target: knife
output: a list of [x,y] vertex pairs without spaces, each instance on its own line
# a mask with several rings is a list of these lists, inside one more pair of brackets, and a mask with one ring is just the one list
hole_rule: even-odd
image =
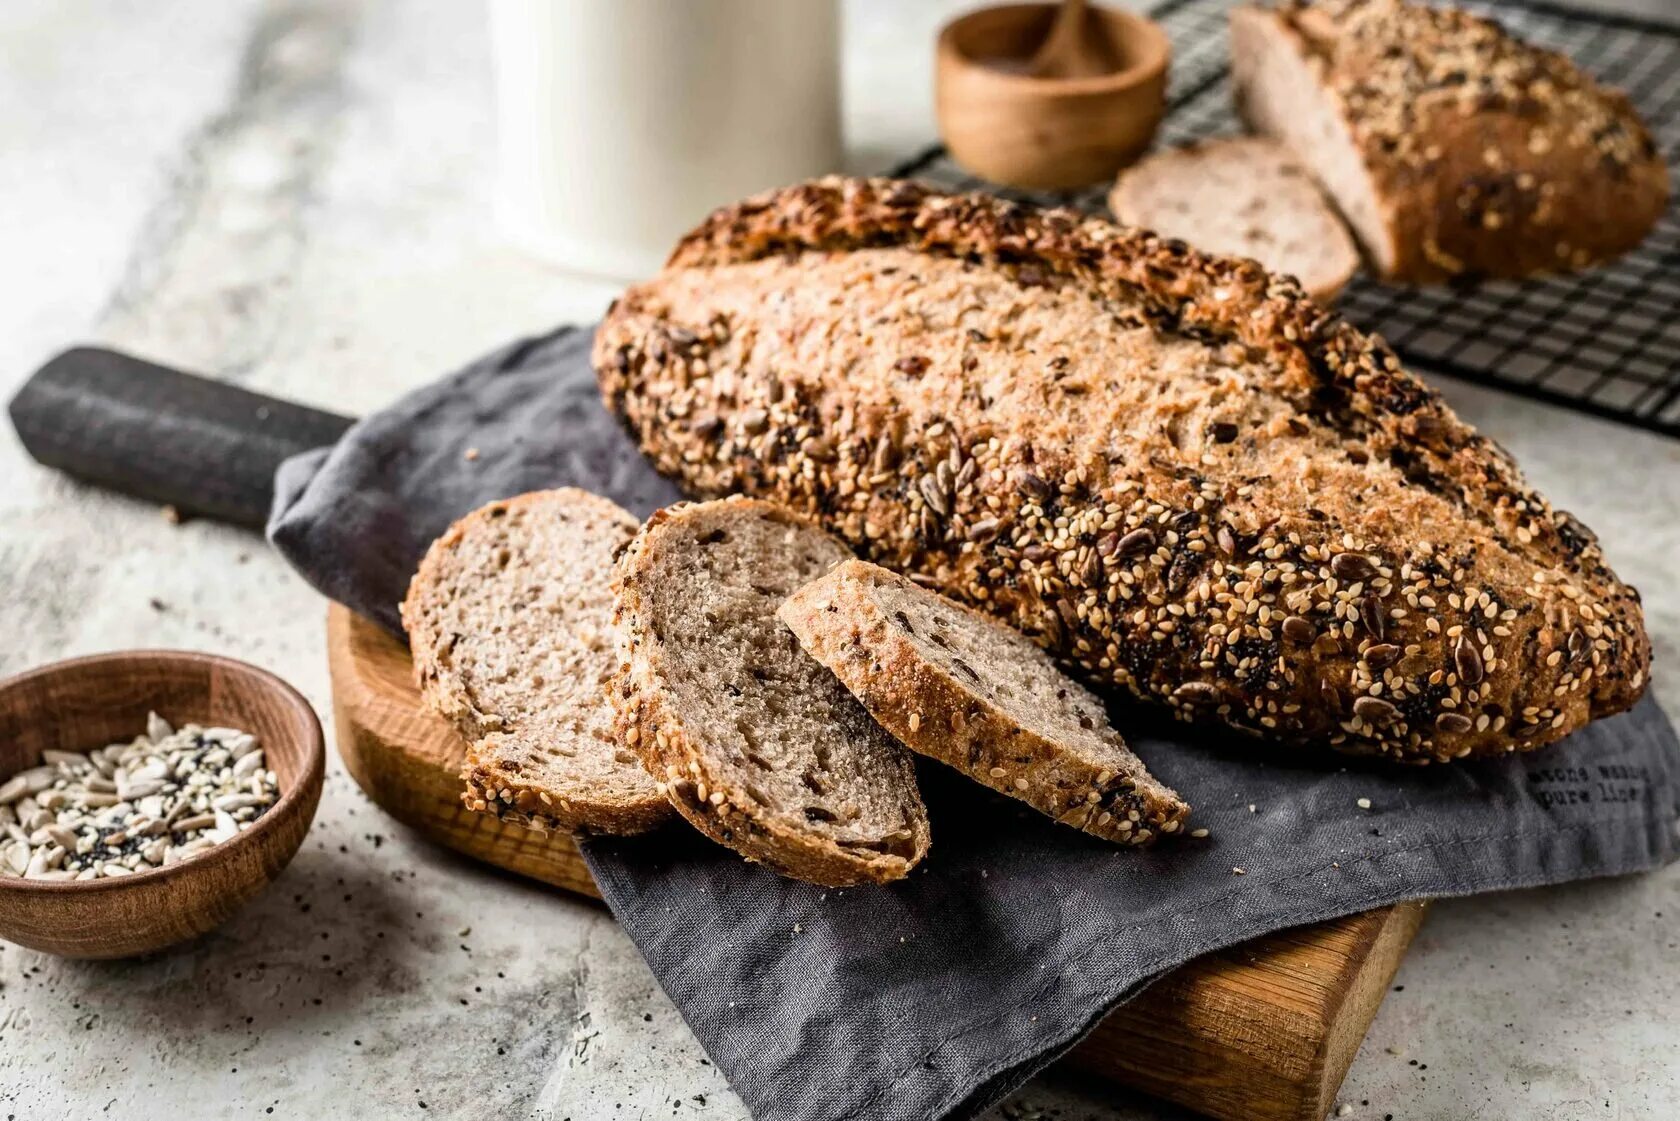
[[274,471],[289,456],[335,443],[355,421],[349,418],[170,368],[111,349],[78,346],[55,356],[33,374],[9,403],[9,415],[24,449],[38,462],[109,490],[177,508],[182,514],[209,518],[260,531],[272,504]]

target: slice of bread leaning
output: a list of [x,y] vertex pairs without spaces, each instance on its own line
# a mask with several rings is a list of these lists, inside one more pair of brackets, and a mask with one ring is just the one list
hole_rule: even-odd
[[430,547],[400,608],[412,649],[416,679],[428,706],[452,723],[467,741],[463,800],[469,808],[537,829],[616,833],[643,832],[672,817],[668,803],[636,757],[616,737],[609,691],[617,663],[611,625],[612,561],[639,528],[634,517],[604,498],[569,487],[492,502],[458,521]]
[[614,693],[623,741],[638,751],[680,813],[719,842],[788,876],[830,886],[903,878],[929,848],[929,829],[910,754],[882,730],[832,674],[804,651],[775,613],[787,595],[852,555],[839,541],[783,507],[746,498],[667,507],[650,518],[619,563],[616,580],[620,678]]
[[840,678],[876,720],[904,744],[1077,829],[1120,843],[1143,844],[1179,830],[1189,808],[1174,791],[1153,778],[1109,723],[1100,700],[1058,670],[1048,655],[1019,632],[878,566],[853,559],[789,597],[778,612],[808,652]]
[[1358,249],[1333,206],[1282,142],[1262,137],[1232,137],[1194,143],[1150,156],[1122,172],[1108,200],[1117,220],[1184,241],[1208,253],[1253,259],[1272,273],[1295,276],[1314,299],[1331,302],[1360,266]]

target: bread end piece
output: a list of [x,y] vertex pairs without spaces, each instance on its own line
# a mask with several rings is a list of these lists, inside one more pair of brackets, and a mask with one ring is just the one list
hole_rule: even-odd
[[1175,792],[1152,777],[1108,723],[1100,700],[1058,670],[1044,650],[1003,624],[876,565],[854,560],[844,563],[792,595],[777,612],[809,653],[835,673],[877,721],[910,749],[944,763],[988,787],[1022,801],[1059,822],[1120,844],[1141,845],[1179,831],[1190,808]]

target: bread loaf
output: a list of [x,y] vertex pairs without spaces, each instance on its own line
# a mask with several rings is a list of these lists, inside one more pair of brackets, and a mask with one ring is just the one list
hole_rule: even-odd
[[1598,85],[1564,56],[1522,43],[1491,22],[1458,10],[1390,0],[1291,0],[1272,10],[1246,6],[1231,11],[1232,70],[1239,110],[1255,130],[1284,141],[1338,203],[1375,270],[1391,279],[1425,284],[1465,276],[1514,277],[1581,268],[1619,255],[1640,243],[1665,210],[1669,184],[1665,160],[1624,94]]
[[462,773],[465,805],[515,823],[545,829],[635,834],[673,817],[670,806],[635,756],[617,742],[609,687],[617,668],[610,588],[613,559],[635,534],[638,522],[614,503],[579,489],[563,488],[491,503],[458,521],[432,545],[414,577],[401,611],[413,654],[415,677],[428,707],[450,721],[469,743]]
[[1416,761],[1530,749],[1632,704],[1645,686],[1650,650],[1636,593],[1616,579],[1591,532],[1530,489],[1505,452],[1464,424],[1385,347],[1252,263],[1208,257],[1170,240],[1066,212],[1041,212],[985,196],[950,196],[898,181],[825,180],[775,192],[718,212],[680,243],[663,273],[619,299],[598,332],[593,353],[605,399],[658,467],[698,496],[747,491],[808,512],[866,556],[1033,634],[1089,682],[1122,687],[1179,713],[1264,736]]
[[1283,144],[1262,137],[1229,137],[1186,145],[1153,154],[1122,172],[1109,196],[1110,208],[1121,223],[1145,227],[1163,236],[1181,239],[1208,253],[1252,258],[1273,273],[1295,276],[1316,300],[1332,301],[1359,267],[1359,253],[1335,209]]
[[621,668],[615,692],[621,740],[639,752],[678,811],[711,838],[788,876],[832,886],[902,878],[926,854],[930,831],[909,754],[877,725],[831,673],[803,651],[775,611],[790,593],[851,555],[844,545],[797,515],[769,503],[735,499],[666,508],[649,519],[621,560],[615,585]]
[[1140,845],[1177,831],[1189,809],[1176,793],[1152,777],[1110,724],[1100,700],[1059,671],[1045,652],[1013,629],[876,565],[851,559],[794,593],[777,611],[808,653],[831,669],[881,725],[909,748],[954,767],[974,780],[1022,801],[1062,823],[1118,843]]

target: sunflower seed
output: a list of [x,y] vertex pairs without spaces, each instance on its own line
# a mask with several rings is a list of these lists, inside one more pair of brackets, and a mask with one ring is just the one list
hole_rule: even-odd
[[1354,701],[1353,708],[1356,715],[1373,724],[1388,724],[1400,718],[1400,710],[1389,702],[1377,697],[1361,696]]
[[1360,618],[1367,632],[1374,638],[1380,641],[1385,636],[1385,623],[1381,599],[1376,594],[1368,594],[1361,598],[1359,605]]
[[124,776],[119,774],[118,778],[116,796],[120,801],[132,802],[157,793],[163,789],[163,782],[156,780],[148,780],[132,782],[125,781]]
[[1374,644],[1365,649],[1364,656],[1367,663],[1373,670],[1380,670],[1392,665],[1400,659],[1403,651],[1399,646],[1391,644]]
[[64,825],[55,822],[42,830],[50,841],[68,850],[74,850],[78,842],[77,833]]
[[1116,554],[1123,557],[1129,556],[1146,551],[1154,546],[1155,538],[1154,532],[1146,527],[1141,527],[1130,532],[1121,537],[1117,543],[1115,550]]
[[1288,616],[1281,625],[1282,633],[1287,640],[1298,645],[1309,645],[1317,638],[1317,629],[1312,622],[1302,616]]
[[922,475],[918,482],[918,489],[928,507],[942,517],[949,516],[949,506],[943,489],[935,476],[927,475]]
[[56,766],[75,766],[84,765],[90,762],[87,756],[81,753],[63,751],[52,749],[43,749],[41,756],[42,762]]
[[1176,699],[1192,703],[1205,704],[1218,702],[1220,694],[1218,688],[1213,684],[1205,682],[1188,682],[1178,686],[1173,692],[1172,696]]
[[174,734],[174,728],[154,711],[147,716],[146,737],[155,744],[168,739]]
[[1368,580],[1377,573],[1376,566],[1365,555],[1357,553],[1339,553],[1332,558],[1330,567],[1332,572],[1338,579],[1350,582]]
[[1455,667],[1461,682],[1467,685],[1476,685],[1482,681],[1485,673],[1483,660],[1474,643],[1470,640],[1468,635],[1461,634],[1455,645],[1453,654]]

